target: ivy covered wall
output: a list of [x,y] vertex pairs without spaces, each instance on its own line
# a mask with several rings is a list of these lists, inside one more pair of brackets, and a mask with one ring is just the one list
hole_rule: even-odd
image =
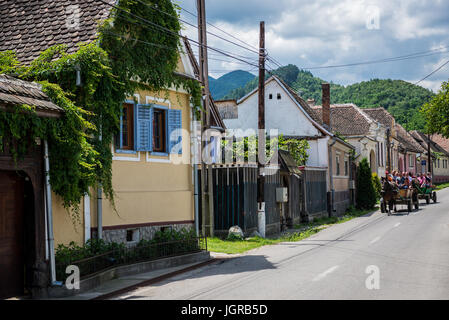
[[[200,107],[201,97],[201,87],[197,81],[180,77],[175,73],[181,49],[179,35],[181,27],[179,22],[177,9],[170,0],[121,0],[119,8],[111,8],[110,18],[99,25],[97,41],[79,44],[79,48],[74,54],[68,54],[66,45],[51,46],[29,65],[23,65],[17,60],[13,51],[0,52],[0,73],[11,74],[24,80],[39,82],[44,92],[51,98],[53,102],[65,110],[61,119],[46,119],[37,117],[32,106],[20,106],[12,112],[0,111],[0,139],[13,146],[13,154],[16,162],[26,153],[28,143],[33,143],[35,136],[48,140],[50,153],[50,180],[53,192],[62,198],[64,205],[72,215],[72,220],[79,220],[79,203],[91,187],[95,188],[101,183],[106,197],[114,204],[114,191],[112,187],[112,161],[111,144],[119,129],[119,121],[122,102],[140,88],[162,93],[168,87],[183,88],[189,92],[193,106],[197,111]],[[81,71],[81,86],[77,85],[77,70]],[[161,15],[158,10],[166,13]]]

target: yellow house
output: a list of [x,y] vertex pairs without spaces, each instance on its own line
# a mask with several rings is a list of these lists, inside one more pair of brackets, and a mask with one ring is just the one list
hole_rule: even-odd
[[[51,192],[51,206],[45,206],[44,188],[43,141],[36,141],[36,152],[22,163],[20,172],[16,168],[10,154],[0,153],[0,174],[8,177],[8,183],[1,186],[3,190],[10,190],[8,196],[17,200],[33,196],[35,204],[15,207],[0,203],[0,216],[28,216],[26,225],[21,232],[28,235],[26,244],[18,235],[13,247],[26,247],[26,252],[18,251],[14,257],[8,257],[11,266],[17,266],[17,276],[6,295],[23,293],[25,288],[43,289],[48,285],[48,269],[53,249],[59,245],[74,242],[80,245],[92,238],[99,237],[109,241],[133,244],[142,239],[151,239],[156,232],[164,228],[191,229],[195,227],[194,182],[195,173],[192,160],[195,125],[193,121],[193,109],[188,91],[183,88],[170,87],[160,92],[138,91],[125,99],[120,120],[120,132],[111,144],[112,158],[112,182],[115,195],[115,211],[108,199],[103,199],[101,189],[92,191],[82,199],[79,222],[74,222],[62,204],[62,200]],[[24,64],[28,64],[38,57],[41,52],[57,44],[65,44],[69,54],[75,52],[79,43],[91,41],[96,38],[98,22],[108,17],[112,5],[116,4],[116,0],[106,0],[110,4],[87,1],[67,7],[67,2],[40,1],[40,11],[35,10],[35,1],[3,5],[0,12],[6,21],[3,26],[6,33],[0,43],[0,51],[14,50],[19,61]],[[179,76],[198,80],[198,67],[188,42],[185,38],[180,45],[178,64],[175,73]],[[36,84],[25,84],[14,80],[18,87],[25,87],[23,97],[29,98],[34,89],[36,96],[43,98]],[[216,109],[212,106],[212,125],[223,126]],[[44,98],[42,116],[56,116],[48,110],[49,99]],[[32,29],[16,28],[22,22],[33,21],[36,25]],[[23,189],[9,187],[17,181],[24,185]],[[9,277],[6,273],[0,267],[0,276]],[[47,228],[51,224],[48,217],[52,217],[53,228]],[[0,218],[0,229],[5,226]],[[0,256],[0,262],[5,262],[4,256]],[[12,241],[2,243],[7,247]],[[25,286],[22,277],[26,273]],[[18,101],[22,103],[25,98],[21,97]]]
[[[92,197],[86,196],[82,205],[83,218],[79,225],[75,225],[57,198],[53,201],[54,232],[55,244],[67,244],[73,241],[81,243],[98,236],[98,226],[102,229],[102,238],[107,241],[134,243],[142,239],[151,240],[155,233],[164,228],[172,228],[178,230],[183,228],[190,229],[194,228],[194,188],[191,144],[193,111],[190,102],[190,96],[185,90],[170,88],[163,92],[140,91],[124,100],[120,134],[111,146],[113,154],[113,187],[116,194],[115,201],[116,212],[107,199],[98,199],[97,190],[92,190]],[[197,75],[191,61],[192,55],[184,43],[176,72],[181,75],[196,79]]]

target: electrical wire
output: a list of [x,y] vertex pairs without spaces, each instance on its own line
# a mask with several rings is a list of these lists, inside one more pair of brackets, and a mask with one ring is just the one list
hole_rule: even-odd
[[431,76],[440,70],[445,66],[448,64],[449,64],[449,60],[447,60],[447,61],[435,70],[433,71],[425,77],[417,82],[413,84],[417,85]]

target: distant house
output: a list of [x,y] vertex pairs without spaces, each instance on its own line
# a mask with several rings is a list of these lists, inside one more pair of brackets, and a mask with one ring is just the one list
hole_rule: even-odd
[[[265,126],[267,130],[276,129],[283,137],[298,139],[306,139],[311,147],[308,151],[309,158],[304,171],[322,172],[320,178],[318,172],[316,179],[320,179],[323,187],[322,191],[324,194],[313,192],[308,197],[309,204],[308,208],[315,216],[326,215],[328,210],[334,214],[342,214],[350,204],[350,170],[351,152],[354,147],[340,138],[329,129],[321,117],[291,88],[278,77],[273,76],[265,81]],[[228,129],[239,129],[243,131],[252,130],[256,131],[258,127],[258,90],[257,88],[236,102],[236,105],[218,102],[218,107],[225,116],[224,123]],[[232,117],[228,117],[228,109],[223,110],[223,108],[233,107]],[[326,191],[329,195],[329,206],[327,206]],[[310,188],[304,192],[312,191]]]
[[389,143],[390,147],[387,151],[387,159],[390,159],[390,165],[387,160],[387,169],[396,170],[403,172],[411,172],[416,175],[418,167],[418,162],[421,156],[425,151],[405,129],[401,125],[397,123],[394,117],[387,111],[383,108],[379,108],[367,109],[363,109],[363,111],[386,127],[389,131]]
[[426,134],[415,130],[410,132],[413,137],[422,147],[425,151],[421,157],[422,164],[418,173],[425,173],[429,171],[428,166],[428,147],[430,141],[430,147],[432,155],[432,167],[433,179],[434,183],[443,183],[449,181],[449,152],[433,140],[433,136],[429,138]]
[[[356,104],[339,104],[331,105],[331,127],[332,131],[344,137],[344,139],[355,147],[355,156],[356,162],[360,162],[364,158],[368,159],[372,172],[376,173],[380,176],[384,176],[386,167],[386,159],[387,137],[386,132],[387,128],[364,112],[366,110],[359,108]],[[315,106],[314,109],[318,114],[322,114],[322,106]]]

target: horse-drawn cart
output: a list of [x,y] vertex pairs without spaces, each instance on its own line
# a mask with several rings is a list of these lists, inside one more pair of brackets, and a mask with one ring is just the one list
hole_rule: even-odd
[[390,215],[392,211],[397,212],[397,205],[403,205],[407,206],[408,213],[413,212],[413,206],[417,211],[419,208],[419,202],[418,191],[416,188],[408,189],[400,189],[392,183],[385,181],[382,187],[381,212]]
[[418,199],[423,200],[421,199],[425,199],[426,200],[426,204],[430,204],[430,202],[432,199],[435,204],[437,201],[437,195],[435,190],[433,186],[427,186],[419,187],[415,182],[414,184],[414,188],[417,190],[418,194]]

